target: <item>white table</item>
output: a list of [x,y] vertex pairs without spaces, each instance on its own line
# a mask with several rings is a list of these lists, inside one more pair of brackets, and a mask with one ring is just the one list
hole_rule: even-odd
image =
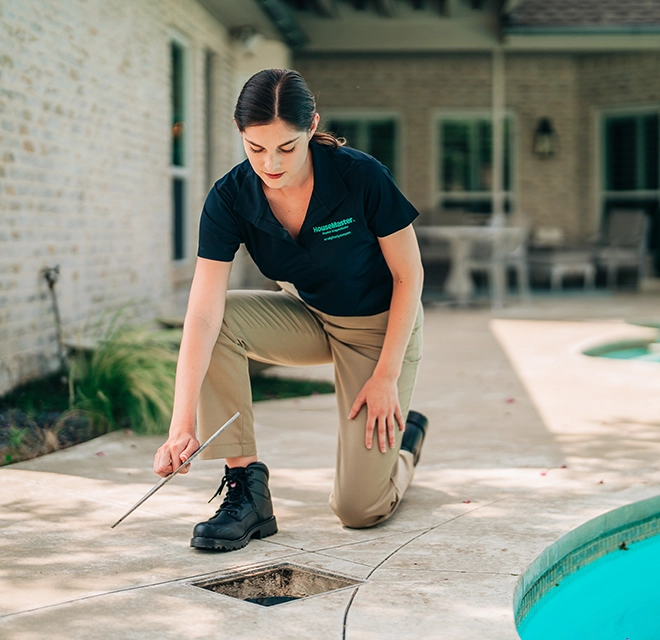
[[502,308],[506,285],[506,255],[523,241],[525,230],[519,227],[469,226],[419,226],[415,227],[418,237],[430,240],[443,240],[448,242],[450,247],[450,267],[446,284],[446,291],[461,305],[467,305],[474,291],[469,265],[471,250],[475,242],[492,242],[492,268],[491,297],[493,309]]

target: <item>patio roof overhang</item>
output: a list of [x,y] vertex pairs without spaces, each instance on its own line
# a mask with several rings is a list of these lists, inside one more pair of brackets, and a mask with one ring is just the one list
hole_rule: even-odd
[[239,32],[247,27],[270,39],[281,40],[294,50],[309,53],[377,53],[490,50],[499,42],[499,8],[505,0],[197,0],[207,11],[231,31]]
[[285,40],[271,17],[267,15],[255,0],[198,0],[199,4],[205,8],[209,13],[232,33],[246,27],[250,27],[268,39],[275,40]]
[[[268,38],[284,41],[292,50],[306,54],[412,53],[490,51],[496,48],[513,51],[542,51],[587,52],[660,49],[660,23],[644,22],[621,24],[604,21],[588,22],[565,18],[567,14],[554,5],[554,22],[542,13],[549,5],[542,0],[198,0],[201,4],[225,26],[236,31],[249,27]],[[570,0],[554,0],[560,4]],[[583,0],[588,4],[598,0]],[[631,0],[638,4],[644,0]]]
[[255,0],[267,11],[277,4],[288,11],[307,38],[306,42],[294,47],[306,53],[377,53],[422,52],[457,50],[491,50],[499,40],[499,10],[503,0]]

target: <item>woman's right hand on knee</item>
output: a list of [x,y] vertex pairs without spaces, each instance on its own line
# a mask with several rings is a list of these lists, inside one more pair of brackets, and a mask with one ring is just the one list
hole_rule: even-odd
[[[155,473],[162,477],[166,477],[178,469],[201,445],[193,433],[187,432],[170,433],[167,441],[157,450],[154,460],[154,469]],[[180,473],[188,473],[190,465],[181,471]]]

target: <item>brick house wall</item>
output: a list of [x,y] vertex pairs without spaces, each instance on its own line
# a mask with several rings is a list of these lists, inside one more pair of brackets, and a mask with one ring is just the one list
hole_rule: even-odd
[[[5,0],[0,6],[0,392],[56,365],[56,340],[51,303],[41,269],[58,263],[62,274],[56,288],[65,331],[72,337],[81,326],[126,303],[140,319],[171,312],[185,298],[195,253],[197,216],[209,187],[205,168],[204,62],[207,50],[214,51],[213,172],[216,178],[233,166],[234,144],[230,142],[234,93],[232,73],[234,56],[227,31],[193,0],[29,0]],[[188,259],[179,265],[172,262],[170,64],[170,39],[173,28],[189,42],[191,86],[189,212],[186,247]]]
[[[600,222],[596,184],[599,160],[595,152],[595,120],[599,109],[606,106],[660,105],[660,53],[633,53],[592,54],[508,52],[505,58],[506,80],[506,106],[514,121],[514,188],[517,212],[531,226],[553,226],[561,228],[567,241],[580,241],[596,233]],[[403,169],[399,177],[400,186],[422,215],[433,208],[434,165],[433,130],[436,112],[443,110],[491,109],[491,58],[489,54],[461,54],[333,55],[300,53],[295,58],[295,65],[318,96],[320,111],[347,109],[388,109],[399,113],[403,127],[402,145]],[[557,134],[558,152],[550,158],[539,158],[532,153],[533,134],[541,117],[550,117]]]
[[[539,226],[560,227],[568,241],[575,241],[580,235],[581,206],[579,200],[581,189],[578,172],[578,156],[575,142],[578,134],[578,89],[579,81],[575,59],[572,55],[512,54],[507,57],[506,69],[507,75],[506,93],[507,105],[516,116],[516,144],[517,206],[531,228]],[[534,133],[541,117],[549,117],[557,134],[557,151],[551,158],[540,158],[532,153]]]

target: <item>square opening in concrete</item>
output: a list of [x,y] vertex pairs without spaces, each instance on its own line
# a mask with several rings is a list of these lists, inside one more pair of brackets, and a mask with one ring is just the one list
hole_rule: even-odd
[[268,567],[239,572],[193,582],[191,585],[264,606],[271,606],[360,584],[363,581],[323,571],[289,563],[282,563]]

